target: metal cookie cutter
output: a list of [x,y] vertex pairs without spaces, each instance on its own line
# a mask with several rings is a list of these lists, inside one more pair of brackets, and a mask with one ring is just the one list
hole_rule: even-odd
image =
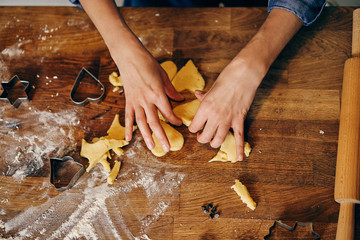
[[74,160],[71,156],[66,156],[61,159],[59,158],[51,158],[50,161],[50,169],[51,173],[50,178],[50,182],[54,185],[57,190],[62,191],[69,189],[75,185],[75,184],[78,180],[85,172],[85,167],[81,164],[75,161]]
[[[103,84],[92,74],[86,69],[84,68],[82,68],[78,75],[70,93],[70,97],[73,103],[80,106],[84,106],[88,103],[90,102],[99,103],[104,99],[105,95],[105,88]],[[79,101],[75,100],[75,95],[79,86],[85,75],[85,74],[89,75],[91,78],[93,80],[98,84],[102,87],[101,88],[102,92],[100,96],[95,98],[91,97],[87,97],[85,100],[81,101]]]
[[295,231],[297,226],[304,227],[309,227],[310,225],[311,230],[311,234],[315,237],[314,240],[320,240],[320,235],[314,231],[313,224],[310,222],[295,222],[294,226],[292,227],[289,226],[279,221],[274,221],[274,223],[269,229],[269,234],[267,234],[264,238],[265,240],[270,238],[269,237],[271,236],[272,232],[276,227],[277,225],[291,232]]
[[[29,82],[27,81],[20,80],[18,76],[16,75],[8,82],[2,82],[1,84],[3,88],[3,91],[1,95],[0,96],[0,100],[9,102],[11,104],[16,108],[17,108],[20,106],[21,102],[29,101],[29,97],[28,94],[30,90],[29,86]],[[20,83],[22,84],[24,89],[23,90],[26,96],[21,97],[17,97],[14,101],[12,98],[9,98],[8,91],[8,90],[13,88],[13,87],[18,84]]]

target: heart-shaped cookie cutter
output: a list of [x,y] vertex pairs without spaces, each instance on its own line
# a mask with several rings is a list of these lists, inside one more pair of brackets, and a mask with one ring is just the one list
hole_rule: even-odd
[[[105,95],[105,88],[103,84],[89,71],[87,69],[83,67],[79,73],[72,88],[70,93],[70,97],[73,103],[80,106],[84,106],[90,102],[99,103],[104,99]],[[76,101],[75,99],[75,95],[78,88],[83,78],[84,78],[85,74],[87,74],[97,83],[101,86],[102,94],[98,97],[95,98],[89,97],[82,101]]]

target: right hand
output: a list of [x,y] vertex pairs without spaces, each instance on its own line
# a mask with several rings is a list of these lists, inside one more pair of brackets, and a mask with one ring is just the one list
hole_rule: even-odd
[[164,151],[167,152],[170,150],[170,144],[162,127],[159,120],[158,109],[166,120],[175,125],[181,125],[182,122],[174,113],[169,102],[168,97],[177,101],[181,101],[185,98],[174,89],[166,73],[159,64],[137,39],[138,44],[135,43],[131,48],[122,49],[120,59],[117,54],[113,57],[120,71],[124,87],[126,101],[125,112],[125,137],[128,142],[132,139],[134,117],[147,146],[150,150],[154,148],[155,144],[151,134],[151,129],[161,144]]

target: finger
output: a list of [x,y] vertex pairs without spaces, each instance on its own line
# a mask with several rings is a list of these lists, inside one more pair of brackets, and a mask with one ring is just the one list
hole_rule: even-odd
[[203,100],[205,96],[206,92],[198,90],[195,91],[195,96],[196,96],[198,100],[203,101]]
[[243,133],[244,129],[243,124],[241,126],[237,126],[239,127],[233,129],[234,131],[235,142],[237,155],[237,159],[240,161],[242,161],[244,158],[244,138]]
[[176,91],[174,87],[171,83],[166,73],[163,73],[163,79],[165,92],[168,97],[176,101],[183,101],[185,99],[183,95]]
[[224,141],[229,131],[230,127],[229,125],[223,125],[220,127],[218,127],[217,131],[214,138],[211,140],[210,145],[211,147],[216,148],[220,147],[220,146]]
[[198,134],[197,138],[198,142],[203,143],[207,143],[211,141],[216,132],[218,125],[213,123],[212,121],[207,121],[206,125],[205,126],[203,131],[202,132]]
[[167,98],[162,98],[160,101],[160,103],[156,105],[165,119],[167,119],[171,124],[175,125],[180,126],[182,123],[181,119],[176,116],[173,111]]
[[133,131],[134,115],[135,114],[134,109],[130,106],[127,105],[125,109],[125,137],[126,141],[130,141],[132,138]]
[[153,108],[147,109],[146,114],[148,119],[148,123],[151,129],[159,141],[162,146],[162,147],[165,152],[169,152],[170,150],[170,144],[162,126],[161,127],[160,121],[158,116],[156,107],[154,106]]
[[202,129],[207,120],[207,116],[204,112],[202,106],[202,104],[201,103],[196,114],[188,128],[191,133],[195,133]]
[[137,126],[138,126],[141,133],[147,146],[150,150],[154,148],[155,146],[155,144],[152,138],[151,133],[151,132],[147,123],[145,113],[143,109],[141,108],[135,110]]

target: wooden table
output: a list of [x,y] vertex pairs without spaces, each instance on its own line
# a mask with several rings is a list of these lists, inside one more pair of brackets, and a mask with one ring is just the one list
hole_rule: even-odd
[[[0,78],[4,83],[16,74],[31,85],[30,102],[21,104],[17,110],[5,102],[0,102],[0,237],[18,236],[30,239],[96,238],[109,239],[263,239],[276,219],[292,226],[296,221],[312,222],[315,230],[324,239],[335,239],[339,206],[333,196],[343,65],[351,52],[352,8],[326,8],[316,23],[299,31],[276,60],[260,87],[246,119],[246,138],[253,148],[251,156],[238,163],[208,163],[218,150],[197,142],[195,135],[189,133],[185,126],[175,128],[184,135],[185,143],[183,149],[160,158],[154,157],[146,148],[138,131],[120,159],[123,165],[118,178],[112,186],[106,185],[106,175],[100,165],[83,176],[75,187],[65,192],[58,192],[49,182],[49,158],[69,154],[86,166],[88,160],[78,157],[82,138],[88,140],[105,135],[116,113],[124,124],[124,95],[114,92],[107,76],[117,69],[101,37],[82,9],[67,7],[1,7],[0,12]],[[180,69],[190,57],[206,80],[206,90],[210,87],[220,72],[257,31],[267,16],[267,8],[230,8],[180,9],[158,8],[122,8],[121,12],[129,25],[158,61],[173,60]],[[106,99],[99,104],[91,103],[84,107],[75,106],[70,100],[69,94],[76,77],[82,67],[86,67],[96,75],[106,87]],[[258,206],[255,211],[249,210],[231,188],[237,178],[247,186]],[[311,239],[310,228],[298,227],[296,232],[289,233],[277,227],[274,233],[287,239]],[[220,218],[210,219],[200,208],[206,202],[218,206]],[[356,236],[360,238],[360,209],[356,208]],[[195,97],[189,93],[183,93],[188,101]]]

